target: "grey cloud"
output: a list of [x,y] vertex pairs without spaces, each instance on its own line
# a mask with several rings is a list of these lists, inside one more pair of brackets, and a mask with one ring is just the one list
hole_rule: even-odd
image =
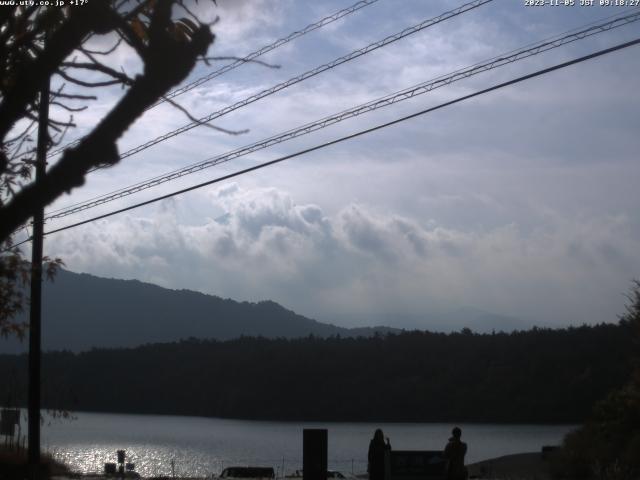
[[[273,189],[246,190],[238,187],[226,195],[210,194],[209,199],[222,199],[228,214],[224,224],[211,219],[199,226],[184,226],[169,210],[154,218],[126,217],[62,234],[48,241],[49,255],[60,255],[72,269],[110,276],[142,278],[175,288],[192,288],[244,300],[273,299],[301,313],[323,319],[342,318],[354,313],[397,312],[418,317],[429,309],[473,305],[488,311],[552,323],[614,321],[622,292],[626,291],[629,278],[621,270],[620,260],[624,258],[628,269],[640,269],[633,254],[640,246],[640,241],[632,236],[624,217],[602,217],[583,222],[561,217],[545,228],[528,232],[512,224],[484,231],[457,230],[430,223],[426,226],[408,217],[381,213],[372,207],[353,204],[330,216],[318,205],[297,205],[285,191]],[[611,279],[619,286],[617,295],[611,297]],[[590,294],[576,302],[577,291],[586,291]]]
[[[297,160],[271,168],[205,194],[191,194],[159,214],[153,208],[48,238],[49,254],[62,256],[71,268],[111,276],[141,278],[177,288],[191,288],[249,300],[271,298],[308,315],[326,319],[350,313],[395,312],[418,315],[433,306],[472,305],[487,311],[557,323],[614,320],[629,281],[640,273],[637,180],[638,176],[637,93],[638,64],[631,50],[483,97]],[[259,139],[574,26],[610,12],[581,10],[581,17],[570,19],[572,8],[555,14],[522,10],[521,4],[503,2],[500,7],[482,9],[288,89],[225,118],[223,126],[252,129],[246,136],[230,137],[199,128],[106,171],[93,174],[76,201],[239,147]],[[180,99],[192,112],[203,115],[372,40],[457,5],[453,2],[405,2],[384,2],[333,27],[327,52],[321,31],[272,57],[283,69],[275,70],[246,66]],[[229,2],[223,3],[215,53],[243,54],[308,22],[303,2]],[[271,158],[393,118],[594,48],[596,41],[462,82],[264,152],[257,152],[241,166]],[[186,123],[172,108],[162,107],[148,112],[120,144],[123,149]],[[96,107],[77,120],[95,125],[101,114]],[[316,7],[317,15],[344,7],[335,2]],[[625,35],[614,32],[603,43],[614,42]],[[369,27],[382,17],[379,29]],[[204,64],[192,77],[206,72]],[[187,177],[181,187],[196,182]],[[225,173],[237,167],[230,162]]]
[[341,228],[346,235],[349,245],[354,247],[362,251],[376,255],[382,255],[386,257],[393,257],[393,251],[383,237],[383,233],[382,225],[377,225],[375,219],[368,215],[361,209],[356,206],[352,206],[341,213]]
[[309,205],[301,207],[300,212],[301,216],[309,223],[320,223],[323,218],[323,214],[322,210],[318,207],[313,205]]
[[230,196],[236,194],[239,190],[237,183],[232,183],[227,186],[225,186],[217,190],[217,196],[219,197],[223,197]]
[[402,234],[413,247],[415,253],[421,257],[423,257],[427,254],[428,244],[426,236],[420,227],[406,219],[396,218],[393,222],[394,227]]

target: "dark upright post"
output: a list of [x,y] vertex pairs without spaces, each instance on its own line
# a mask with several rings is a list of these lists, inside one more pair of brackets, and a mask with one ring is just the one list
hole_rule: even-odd
[[327,480],[327,468],[328,434],[327,429],[303,429],[303,480]]
[[[40,387],[41,373],[41,303],[44,207],[38,207],[33,213],[32,262],[30,293],[29,355],[28,426],[28,460],[31,479],[36,480],[39,476],[40,452],[40,417],[41,395]],[[46,169],[46,157],[48,138],[49,90],[49,79],[48,76],[40,92],[39,118],[36,159],[36,183],[42,180]]]

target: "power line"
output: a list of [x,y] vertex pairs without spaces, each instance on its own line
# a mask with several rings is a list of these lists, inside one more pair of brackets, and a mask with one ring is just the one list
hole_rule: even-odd
[[[262,47],[257,50],[214,71],[168,93],[154,104],[147,108],[148,110],[157,106],[169,99],[174,98],[203,84],[234,69],[284,45],[306,34],[323,27],[372,4],[379,0],[360,0],[354,4],[325,17],[313,23],[306,26],[300,30],[292,32],[288,36],[281,38],[270,44]],[[58,154],[68,148],[73,147],[82,142],[82,137],[61,147],[51,151],[46,157],[49,158]]]
[[[253,60],[297,38],[331,23],[339,19],[374,3],[379,0],[361,0],[353,5],[326,17],[315,23],[308,25],[301,30],[292,33],[286,37],[280,39],[251,53],[244,57],[190,83],[171,92],[164,96],[164,99],[173,98],[197,87],[243,64]],[[155,104],[150,109],[166,100],[162,99]]]
[[[426,114],[464,101],[484,94],[516,84],[530,79],[620,50],[640,44],[640,38],[605,49],[522,76],[455,99],[385,123],[327,142],[266,162],[189,187],[120,209],[79,222],[52,230],[43,234],[48,235],[66,230],[157,202],[178,195],[210,185],[263,168],[355,138]],[[32,239],[28,239],[9,247],[14,248]]]
[[[346,55],[290,79],[242,100],[234,104],[165,134],[120,154],[120,159],[123,159],[191,129],[208,122],[279,91],[342,64],[417,32],[478,7],[494,0],[477,0],[464,4],[459,7],[422,22],[360,49],[355,50]],[[90,172],[98,170],[103,167],[94,167]]]
[[[221,117],[227,114],[310,78],[376,50],[413,34],[474,9],[493,0],[474,0],[455,9],[446,12],[389,36],[383,39],[351,52],[330,62],[326,63],[251,96],[172,131],[155,138],[120,154],[120,159],[126,158],[187,131]],[[95,167],[92,171],[99,169]]]
[[238,158],[254,152],[316,131],[344,120],[418,96],[460,80],[554,49],[566,44],[640,20],[640,9],[631,14],[616,18],[608,22],[598,24],[561,37],[543,41],[521,48],[434,79],[321,119],[226,153],[168,173],[62,209],[50,213],[45,219],[57,219],[110,202],[158,185]]

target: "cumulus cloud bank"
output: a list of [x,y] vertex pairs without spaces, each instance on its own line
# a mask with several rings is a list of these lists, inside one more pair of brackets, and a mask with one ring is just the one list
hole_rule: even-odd
[[562,325],[569,323],[615,321],[610,312],[620,310],[623,304],[613,305],[610,288],[626,289],[620,271],[632,272],[640,266],[634,254],[640,246],[624,216],[603,216],[584,222],[559,217],[538,229],[523,229],[514,223],[483,230],[451,229],[431,221],[426,224],[396,213],[383,214],[374,206],[353,203],[328,216],[317,204],[297,204],[288,192],[274,188],[243,189],[234,183],[206,194],[212,212],[226,212],[195,226],[181,223],[175,202],[165,202],[159,214],[149,218],[130,215],[65,232],[48,240],[49,253],[63,257],[70,269],[123,278],[138,278],[174,288],[190,288],[242,300],[273,299],[301,313],[324,320],[385,318],[393,325],[397,317],[425,318],[422,328],[429,328],[428,320],[436,312],[468,306],[521,318],[525,327],[534,324]]
[[[238,183],[182,196],[153,207],[48,237],[47,254],[61,256],[72,270],[120,278],[136,278],[174,288],[188,288],[241,300],[273,299],[307,316],[344,325],[381,323],[429,328],[438,316],[465,306],[519,318],[523,327],[616,321],[632,279],[640,274],[637,180],[639,139],[636,128],[640,101],[635,83],[640,71],[635,51],[627,50],[470,101],[239,179]],[[517,2],[494,2],[357,59],[214,121],[223,128],[251,130],[247,135],[228,136],[202,128],[177,136],[111,168],[91,175],[84,187],[51,207],[55,209],[240,147],[319,118],[612,14],[611,8],[530,9]],[[281,66],[280,70],[249,63],[178,98],[195,117],[207,114],[455,6],[462,2],[409,0],[401,2],[381,2],[292,42],[261,59]],[[382,123],[490,85],[631,38],[634,24],[452,85],[218,167],[223,174]],[[244,55],[347,5],[341,1],[314,2],[222,0],[210,15],[221,15],[211,56]],[[184,116],[166,104],[146,113],[119,144],[122,151],[185,124]],[[135,196],[138,201],[197,183],[191,176]],[[79,124],[93,125],[105,111],[102,105],[78,114]],[[202,63],[191,75],[192,80],[214,68]],[[127,66],[128,54],[123,49],[115,60]],[[127,198],[113,208],[129,205]],[[206,179],[218,175],[205,170]]]

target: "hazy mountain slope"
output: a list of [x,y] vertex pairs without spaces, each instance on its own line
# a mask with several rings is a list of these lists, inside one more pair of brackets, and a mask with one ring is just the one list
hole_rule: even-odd
[[[45,350],[64,349],[75,351],[85,350],[95,347],[124,347],[159,342],[167,342],[189,337],[227,339],[236,338],[242,335],[289,338],[307,336],[311,334],[319,336],[347,335],[349,330],[309,319],[270,301],[256,303],[240,302],[186,290],[172,290],[134,280],[119,280],[96,277],[91,275],[60,271],[54,282],[45,283],[43,291],[43,345]],[[0,352],[11,353],[24,348],[14,340],[0,340]]]
[[[297,338],[312,335],[323,337],[337,335],[352,337],[401,332],[401,330],[383,325],[401,325],[409,329],[426,329],[444,332],[457,331],[466,326],[477,332],[512,331],[522,324],[517,319],[497,315],[471,308],[460,308],[449,311],[411,317],[378,313],[355,323],[378,326],[372,327],[345,328],[307,318],[270,301],[254,303],[236,301],[187,290],[172,290],[134,280],[109,279],[61,270],[53,283],[45,281],[43,291],[43,350],[61,350],[82,351],[94,348],[133,347],[147,343],[170,342],[188,338],[225,340],[245,336]],[[20,344],[16,339],[0,339],[0,353],[16,353],[26,350],[26,344]]]

